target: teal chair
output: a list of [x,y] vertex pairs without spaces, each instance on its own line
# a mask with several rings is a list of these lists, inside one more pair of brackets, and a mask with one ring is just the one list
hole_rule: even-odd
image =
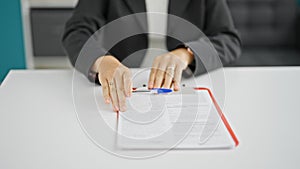
[[0,45],[0,83],[1,83],[11,68],[12,69],[22,69],[26,68],[25,54],[24,49],[23,41],[21,13],[21,5],[20,0],[7,0],[1,1],[0,10],[0,38],[1,36]]

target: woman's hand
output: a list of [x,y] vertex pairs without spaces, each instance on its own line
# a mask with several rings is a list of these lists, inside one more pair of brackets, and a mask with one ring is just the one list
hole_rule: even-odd
[[189,64],[193,61],[194,57],[191,51],[190,53],[186,48],[181,48],[174,50],[166,54],[156,57],[153,63],[151,71],[149,80],[148,85],[149,88],[171,88],[174,83],[174,89],[175,91],[179,90],[180,83],[182,74],[182,71],[187,68],[188,64]]
[[110,56],[105,56],[98,58],[98,59],[93,66],[92,69],[97,71],[98,73],[98,77],[100,82],[102,86],[103,96],[106,104],[112,103],[113,109],[115,112],[122,111],[122,112],[126,111],[126,97],[130,97],[132,93],[132,88],[131,73],[129,69],[122,64],[114,57],[109,55]]

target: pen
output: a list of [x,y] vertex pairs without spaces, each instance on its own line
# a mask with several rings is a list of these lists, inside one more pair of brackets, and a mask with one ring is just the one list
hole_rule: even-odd
[[142,92],[148,92],[156,94],[160,94],[171,93],[173,90],[172,89],[160,88],[146,89],[148,88],[133,88],[133,91],[131,91],[135,93]]

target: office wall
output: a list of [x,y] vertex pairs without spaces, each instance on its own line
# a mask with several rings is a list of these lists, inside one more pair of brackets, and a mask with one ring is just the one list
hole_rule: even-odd
[[0,47],[0,84],[10,69],[21,69],[25,68],[25,58],[23,42],[22,29],[21,11],[20,0],[7,0],[1,1],[0,10]]

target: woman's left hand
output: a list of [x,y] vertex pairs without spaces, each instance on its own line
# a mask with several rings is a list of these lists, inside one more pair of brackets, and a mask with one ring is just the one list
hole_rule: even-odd
[[188,65],[193,61],[194,57],[192,53],[190,52],[185,48],[180,48],[172,51],[163,55],[156,57],[154,61],[152,66],[149,80],[148,85],[149,88],[171,88],[173,84],[174,86],[174,90],[178,92],[180,84],[182,73],[182,71],[187,68]]

